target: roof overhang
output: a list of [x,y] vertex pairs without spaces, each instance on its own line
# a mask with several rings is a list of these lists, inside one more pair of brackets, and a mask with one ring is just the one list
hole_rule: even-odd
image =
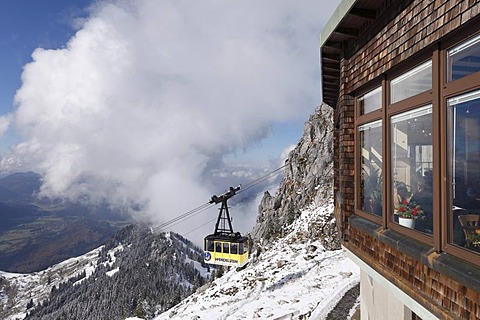
[[323,101],[333,107],[335,107],[339,96],[340,78],[340,63],[343,58],[349,58],[370,40],[385,26],[408,5],[414,0],[387,0],[380,1],[376,0],[343,0],[339,5],[320,34],[319,44],[320,48],[320,60],[321,82]]

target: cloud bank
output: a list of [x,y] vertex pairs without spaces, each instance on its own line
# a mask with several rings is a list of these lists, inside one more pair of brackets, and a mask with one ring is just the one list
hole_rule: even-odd
[[32,53],[33,62],[26,65],[22,77],[22,85],[15,96],[16,110],[12,119],[23,140],[11,149],[14,155],[44,177],[41,195],[71,199],[104,200],[123,206],[141,204],[144,213],[158,222],[169,219],[208,201],[212,193],[220,191],[208,174],[223,164],[223,155],[239,150],[266,137],[270,133],[272,123],[307,117],[319,102],[318,65],[318,34],[337,4],[318,1],[200,1],[114,0],[97,3],[91,7],[89,16],[80,22],[78,31],[63,48],[56,50],[37,49]]

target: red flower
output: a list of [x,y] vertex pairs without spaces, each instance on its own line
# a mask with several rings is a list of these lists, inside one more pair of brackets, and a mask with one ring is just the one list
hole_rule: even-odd
[[408,205],[408,201],[407,200],[403,200],[403,202],[401,202],[405,205]]

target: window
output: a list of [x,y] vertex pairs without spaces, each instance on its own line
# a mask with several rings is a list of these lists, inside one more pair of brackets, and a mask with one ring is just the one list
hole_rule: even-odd
[[[421,63],[399,76],[381,75],[383,85],[358,97],[355,109],[355,213],[382,226],[431,246],[437,251],[442,251],[480,266],[480,33],[459,43],[451,37],[431,50],[431,59],[425,62],[428,52],[422,52],[418,59]],[[405,69],[410,68],[411,60],[406,62]]]
[[447,136],[448,186],[449,212],[447,212],[449,224],[449,238],[452,243],[468,250],[480,252],[480,126],[480,89],[448,99],[447,104]]
[[206,251],[210,251],[213,252],[214,250],[214,241],[212,240],[205,240],[206,242],[205,247]]
[[383,188],[382,183],[382,131],[381,120],[365,124],[358,127],[358,132],[361,151],[360,150],[361,158],[360,164],[361,168],[360,189],[360,208],[365,212],[381,216],[382,214],[382,192]]
[[215,252],[217,252],[221,253],[222,251],[222,246],[221,242],[215,242]]
[[[391,117],[391,165],[393,213],[395,214],[394,221],[410,228],[429,234],[433,234],[433,156],[432,133],[432,104],[396,115]],[[403,217],[411,220],[404,222]]]
[[246,250],[244,250],[244,245],[243,243],[239,243],[239,250],[238,254],[244,254]]
[[238,254],[238,244],[236,243],[231,243],[231,253],[234,254]]
[[381,109],[382,105],[382,92],[381,87],[378,87],[378,88],[366,94],[358,99],[359,103],[359,111],[361,115],[380,109]]
[[230,244],[228,243],[223,243],[223,253],[230,253]]
[[412,70],[392,80],[390,84],[391,86],[391,102],[392,104],[413,96],[426,91],[432,89],[432,62],[431,60],[418,66]]
[[480,35],[477,36],[467,41],[456,46],[448,51],[447,56],[447,82],[453,81],[474,73],[480,71]]

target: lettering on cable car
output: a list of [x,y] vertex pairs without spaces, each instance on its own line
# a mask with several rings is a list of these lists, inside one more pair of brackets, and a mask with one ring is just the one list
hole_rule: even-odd
[[215,261],[219,261],[229,263],[238,263],[238,260],[231,259],[219,258],[215,258]]

